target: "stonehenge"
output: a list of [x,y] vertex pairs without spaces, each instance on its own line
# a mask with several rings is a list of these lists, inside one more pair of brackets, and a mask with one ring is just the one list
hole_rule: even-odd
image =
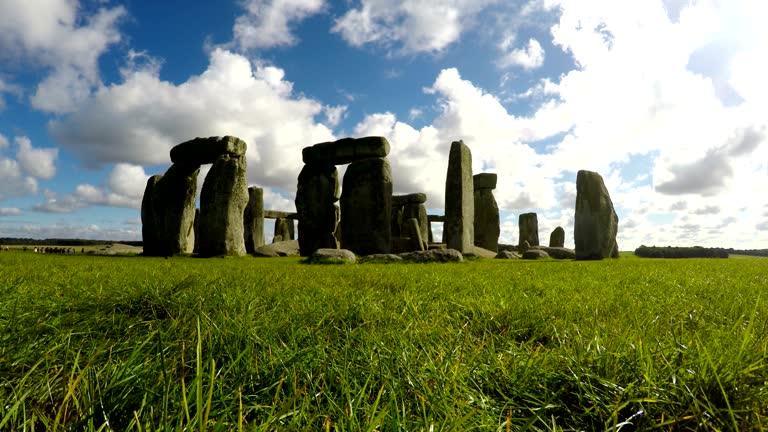
[[463,254],[473,253],[474,249],[474,191],[472,171],[472,157],[469,148],[461,141],[456,141],[451,144],[449,156],[447,175],[445,186],[445,209],[444,238],[448,248],[457,250]]
[[[248,187],[246,175],[246,143],[237,137],[225,136],[193,139],[177,145],[170,150],[171,165],[164,174],[151,176],[147,181],[141,207],[142,234],[145,256],[163,256],[196,253],[200,256],[243,255],[271,256],[295,254],[275,252],[265,245],[264,219],[275,219],[273,242],[288,244],[301,256],[308,257],[319,250],[347,250],[360,256],[445,250],[474,255],[480,250],[497,255],[511,246],[499,244],[500,212],[494,193],[499,178],[493,173],[472,174],[471,150],[460,140],[451,143],[446,174],[444,215],[427,214],[427,194],[419,192],[393,196],[393,175],[388,158],[390,143],[383,137],[346,138],[305,147],[302,151],[303,168],[299,171],[295,201],[296,212],[269,210],[264,208],[264,190],[255,186]],[[600,174],[581,170],[577,175],[574,232],[575,250],[565,249],[565,230],[558,226],[551,232],[548,246],[540,246],[537,213],[519,214],[517,254],[548,256],[559,259],[600,259],[618,256],[618,217]],[[212,165],[203,183],[199,199],[200,207],[195,208],[199,170],[204,163]],[[435,244],[431,227],[432,222],[443,222],[443,242]],[[338,166],[348,164],[344,177],[340,180]]]
[[499,209],[493,193],[497,183],[497,175],[490,173],[483,173],[473,176],[474,198],[474,245],[494,252],[498,252],[498,240],[500,233],[500,222]]
[[577,174],[577,193],[575,210],[574,234],[576,258],[580,260],[601,259],[611,257],[618,258],[618,246],[616,240],[618,225],[618,218],[602,177],[597,173],[580,169]]

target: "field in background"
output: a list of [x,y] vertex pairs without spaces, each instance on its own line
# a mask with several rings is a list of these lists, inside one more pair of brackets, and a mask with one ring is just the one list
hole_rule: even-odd
[[0,430],[22,429],[125,430],[189,429],[206,430],[612,430],[661,429],[744,430],[768,427],[768,318],[766,314],[768,260],[758,258],[675,260],[622,259],[591,262],[474,260],[458,264],[369,264],[338,266],[309,266],[295,258],[271,259],[242,258],[214,259],[45,255],[2,251],[0,261]]

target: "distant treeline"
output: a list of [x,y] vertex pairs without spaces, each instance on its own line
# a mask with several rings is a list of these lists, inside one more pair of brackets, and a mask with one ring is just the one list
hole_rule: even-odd
[[768,257],[768,249],[756,249],[740,250],[736,250],[732,248],[726,250],[731,254],[743,255],[754,256]]
[[101,240],[75,239],[56,239],[58,238],[46,239],[16,238],[0,238],[0,245],[9,246],[29,245],[30,246],[97,246],[118,243],[141,247],[143,245],[142,241],[123,241]]
[[674,247],[670,246],[664,247],[649,246],[642,245],[634,251],[635,255],[639,257],[650,258],[728,258],[729,254],[727,249],[721,248],[706,248],[698,246],[690,247]]

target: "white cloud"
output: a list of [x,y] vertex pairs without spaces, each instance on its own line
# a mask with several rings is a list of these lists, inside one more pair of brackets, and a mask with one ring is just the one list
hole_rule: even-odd
[[[501,59],[498,61],[498,65],[503,68],[514,66],[520,67],[526,70],[531,70],[539,68],[544,64],[545,53],[539,42],[535,39],[531,38],[528,42],[527,46],[523,48],[514,49],[502,55]],[[505,45],[507,44],[502,44],[502,49]]]
[[315,121],[315,117],[330,112],[320,102],[292,93],[292,83],[285,80],[283,70],[273,66],[253,66],[244,56],[218,49],[211,53],[208,70],[178,85],[162,80],[152,71],[138,70],[126,77],[123,82],[102,88],[78,106],[78,110],[70,115],[49,124],[49,131],[57,140],[80,157],[87,165],[96,166],[109,163],[127,163],[137,165],[152,165],[169,163],[169,151],[174,145],[198,136],[233,135],[244,139],[248,145],[247,153],[249,182],[290,190],[295,189],[296,177],[302,165],[301,152],[303,147],[334,139],[333,134],[327,125]]
[[20,167],[17,161],[9,158],[0,158],[0,200],[11,197],[17,197],[37,193],[38,189],[38,185],[36,179],[30,176],[24,176]]
[[58,148],[34,148],[29,138],[24,136],[18,136],[14,140],[18,148],[16,155],[17,160],[24,171],[31,176],[42,179],[51,179],[56,173],[56,169],[55,162],[58,156]]
[[141,240],[141,230],[140,226],[103,226],[92,224],[91,225],[62,223],[56,223],[52,224],[7,224],[3,225],[3,232],[9,236],[19,238],[34,238],[38,239],[53,238],[73,238],[103,240]]
[[0,134],[0,153],[9,147],[9,143],[8,139],[4,135]]
[[0,216],[14,216],[21,215],[23,212],[18,208],[0,208]]
[[325,0],[246,0],[243,5],[247,13],[238,17],[233,28],[234,38],[234,43],[240,50],[245,50],[294,45],[298,40],[292,32],[292,24],[300,22],[312,15],[322,12],[325,6]]
[[107,185],[110,191],[123,196],[131,198],[136,198],[140,199],[142,197],[149,177],[141,166],[121,163],[114,166],[108,180]]
[[4,60],[16,62],[23,61],[52,71],[40,82],[31,98],[32,105],[41,110],[59,113],[70,111],[77,102],[87,97],[91,90],[100,84],[98,69],[98,59],[111,45],[121,41],[121,36],[116,27],[119,20],[127,14],[122,6],[100,9],[91,15],[83,16],[80,3],[76,0],[43,0],[32,2],[21,0],[7,0],[0,3],[0,56]]
[[499,0],[360,0],[358,7],[349,10],[335,22],[332,31],[340,34],[347,43],[357,47],[369,44],[377,44],[388,48],[393,47],[405,53],[440,52],[459,39],[462,33],[473,25],[473,19],[484,9],[493,4],[497,4]]

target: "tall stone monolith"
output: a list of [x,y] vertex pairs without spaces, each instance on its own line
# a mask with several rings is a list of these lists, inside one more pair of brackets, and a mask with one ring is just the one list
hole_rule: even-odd
[[461,140],[451,143],[446,181],[444,238],[448,248],[457,250],[464,254],[469,253],[474,253],[474,200],[471,151]]
[[560,247],[560,248],[564,247],[565,235],[564,229],[558,225],[553,231],[550,236],[549,247]]
[[309,256],[318,249],[338,249],[338,244],[334,235],[338,221],[338,211],[335,203],[339,200],[339,189],[338,172],[335,166],[327,163],[307,163],[303,168],[298,177],[297,192],[295,202],[298,218],[298,239],[301,256]]
[[[149,192],[152,211],[144,212],[146,217],[151,213],[154,220],[154,228],[146,227],[143,231],[155,230],[155,235],[146,234],[157,241],[156,246],[145,247],[144,254],[156,256],[169,256],[180,253],[193,253],[195,238],[194,225],[197,178],[199,171],[199,164],[175,163],[166,172],[163,176],[153,176],[148,182],[148,189],[154,177],[154,185]],[[147,200],[147,190],[143,202]]]
[[538,225],[537,213],[526,213],[519,215],[519,245],[523,245],[524,240],[528,242],[530,246],[539,246]]
[[498,240],[500,233],[500,218],[498,205],[493,194],[497,181],[497,175],[492,173],[483,173],[473,176],[474,196],[474,244],[480,247],[494,252],[498,252]]
[[294,224],[292,219],[284,218],[275,218],[273,239],[279,237],[282,241],[295,240],[295,235]]
[[386,158],[370,158],[351,163],[347,168],[344,178],[341,199],[341,228],[342,248],[350,250],[359,255],[369,255],[379,253],[389,253],[391,240],[392,182],[391,168]]
[[264,217],[263,194],[263,189],[254,186],[248,188],[248,201],[244,213],[244,237],[246,252],[249,254],[253,254],[255,250],[265,244],[264,233]]
[[215,160],[204,182],[201,193],[201,206],[199,227],[200,233],[200,255],[205,256],[230,255],[245,255],[244,227],[243,214],[249,198],[246,176],[246,157],[226,152]]
[[574,226],[574,235],[576,259],[601,259],[611,257],[618,257],[618,249],[616,238],[618,227],[618,217],[615,211],[609,194],[601,176],[597,173],[584,170],[577,172],[577,191]]

